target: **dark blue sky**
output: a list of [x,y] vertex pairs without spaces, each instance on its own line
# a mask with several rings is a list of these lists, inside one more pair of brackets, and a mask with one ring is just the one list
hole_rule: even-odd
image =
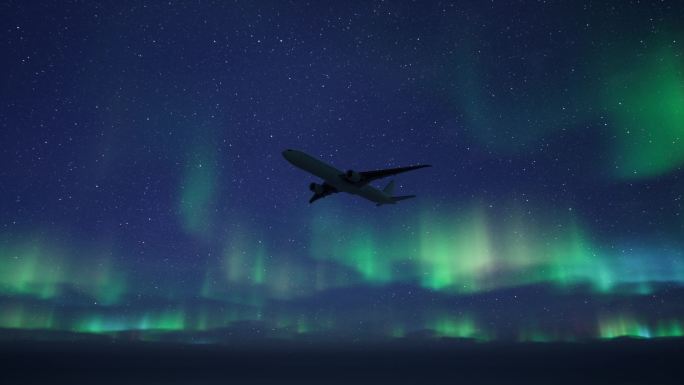
[[[299,2],[8,2],[0,6],[3,83],[0,98],[0,247],[0,327],[103,333],[137,330],[152,333],[182,332],[194,335],[249,325],[277,337],[346,334],[397,338],[426,331],[436,336],[531,340],[681,335],[684,321],[681,286],[684,281],[684,216],[682,206],[684,150],[684,77],[682,6],[677,2]],[[341,169],[366,170],[426,163],[435,167],[397,176],[397,195],[418,194],[417,199],[379,208],[357,197],[337,193],[310,206],[308,184],[318,180],[289,165],[280,154],[285,147],[303,150]]]

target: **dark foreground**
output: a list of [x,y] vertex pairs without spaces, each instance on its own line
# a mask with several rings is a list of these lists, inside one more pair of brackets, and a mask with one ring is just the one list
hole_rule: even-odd
[[409,341],[332,347],[318,343],[296,344],[289,342],[276,342],[254,346],[245,345],[237,346],[191,345],[111,341],[45,342],[1,341],[0,360],[2,384],[294,384],[584,384],[684,384],[684,339],[661,339],[656,340],[623,340],[570,344],[479,343],[464,341]]

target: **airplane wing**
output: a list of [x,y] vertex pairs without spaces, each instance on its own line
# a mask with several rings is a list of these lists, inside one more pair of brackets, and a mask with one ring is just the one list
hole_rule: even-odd
[[431,165],[419,165],[413,166],[396,168],[370,171],[360,172],[361,179],[360,183],[365,184],[369,183],[375,180],[398,174],[422,168],[431,167]]
[[322,185],[324,189],[321,193],[314,193],[314,195],[310,198],[309,203],[313,203],[318,200],[327,196],[338,192],[338,190],[326,183],[323,183]]

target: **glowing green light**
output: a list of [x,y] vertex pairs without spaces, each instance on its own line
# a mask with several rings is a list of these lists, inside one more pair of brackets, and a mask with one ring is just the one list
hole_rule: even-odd
[[301,316],[297,318],[296,328],[296,332],[299,334],[304,334],[309,333],[312,329],[312,328],[310,324],[306,319],[305,317]]
[[37,308],[19,303],[3,305],[0,309],[0,328],[31,329],[52,329],[55,325],[55,314],[54,309]]
[[99,334],[133,330],[152,330],[173,331],[186,330],[186,317],[183,309],[177,309],[159,312],[147,312],[141,315],[130,315],[108,314],[97,313],[87,315],[78,320],[71,329],[78,332]]
[[391,281],[391,271],[388,260],[383,258],[376,246],[369,232],[364,232],[353,234],[350,241],[345,245],[346,249],[341,255],[339,260],[357,269],[366,280],[379,283]]
[[609,267],[604,265],[605,259],[576,224],[572,224],[566,232],[562,234],[555,242],[551,244],[546,253],[548,264],[548,270],[549,274],[544,280],[548,279],[562,287],[567,287],[586,282],[591,283],[598,292],[608,292],[616,284]]
[[[315,218],[312,229],[311,257],[322,260],[330,260],[353,269],[368,283],[386,283],[393,279],[391,265],[394,259],[391,253],[384,252],[378,247],[372,227],[362,223],[345,224],[334,218]],[[329,285],[321,283],[321,287]],[[389,246],[393,243],[387,243],[389,250]],[[330,238],[335,234],[335,239]]]
[[194,153],[189,156],[186,168],[180,189],[180,194],[179,209],[185,230],[192,234],[196,235],[205,236],[209,234],[213,224],[213,204],[215,196],[216,186],[216,178],[215,163],[212,159],[211,149],[206,146],[199,146]]
[[133,328],[132,324],[124,318],[114,315],[107,316],[100,314],[92,314],[84,317],[77,322],[72,328],[72,330],[77,332],[98,334],[115,332],[129,330]]
[[436,337],[465,338],[477,338],[482,336],[482,334],[476,326],[473,320],[467,317],[456,318],[450,317],[440,317],[428,327],[435,332]]
[[677,49],[663,47],[648,54],[615,64],[615,72],[610,78],[604,93],[605,103],[614,119],[615,143],[615,175],[625,179],[650,177],[673,171],[684,162],[684,63]]
[[119,300],[126,290],[126,282],[123,276],[114,269],[111,256],[93,256],[87,251],[80,251],[86,256],[74,258],[75,251],[70,252],[62,247],[38,240],[15,242],[5,246],[0,246],[0,259],[3,267],[0,271],[0,293],[27,295],[41,299],[49,299],[57,297],[62,294],[63,289],[67,288],[87,295],[100,303],[111,304]]
[[259,243],[260,247],[257,248],[254,257],[254,262],[252,268],[252,274],[253,283],[258,285],[266,283],[265,255],[265,251],[263,247],[261,247],[261,243]]
[[[280,301],[315,296],[317,291],[341,287],[404,283],[442,292],[435,297],[474,293],[532,284],[549,284],[569,291],[581,286],[601,295],[647,293],[661,282],[684,282],[684,256],[677,247],[642,248],[623,245],[600,246],[574,214],[552,220],[539,216],[532,222],[523,215],[510,217],[504,222],[497,220],[494,212],[477,206],[465,209],[438,212],[427,210],[401,221],[417,225],[413,227],[388,227],[378,232],[374,223],[360,223],[342,216],[325,217],[320,226],[312,226],[311,244],[307,254],[291,259],[285,251],[269,249],[264,237],[244,227],[230,232],[225,239],[223,253],[208,259],[201,297],[213,299],[210,305],[191,302],[153,309],[122,311],[119,302],[127,293],[127,284],[111,252],[81,249],[77,258],[72,251],[43,240],[0,242],[0,257],[6,269],[0,269],[0,295],[23,295],[40,304],[37,308],[14,304],[0,308],[0,328],[43,328],[113,335],[125,331],[141,331],[144,339],[161,339],[162,333],[182,331],[205,331],[228,327],[240,321],[259,321],[290,338],[299,334],[326,332],[345,326],[333,310],[314,315],[301,310],[291,313]],[[645,338],[682,336],[682,323],[680,319],[654,320],[650,317],[607,314],[596,323],[595,332],[583,331],[577,336],[571,331],[539,328],[529,324],[510,333],[522,341],[566,341],[574,338],[634,336]],[[472,338],[488,341],[498,334],[496,329],[485,331],[471,316],[434,314],[432,308],[407,323],[396,323],[390,307],[389,312],[363,314],[364,323],[371,330],[389,338],[401,338],[415,331],[432,330],[437,337]],[[62,294],[77,292],[92,299],[79,304],[76,311],[56,305],[71,301]],[[656,254],[659,264],[652,263]]]
[[486,277],[493,267],[494,261],[487,228],[485,218],[480,212],[469,215],[464,223],[459,223],[454,226],[442,221],[424,221],[421,230],[419,261],[422,273],[421,280],[424,286],[433,289],[453,289],[458,291],[469,292],[476,291],[486,284]]
[[406,333],[405,328],[401,325],[396,324],[398,325],[393,325],[393,326],[390,331],[390,336],[393,338],[401,338],[405,337]]
[[60,251],[48,252],[41,242],[35,240],[8,246],[0,250],[0,256],[3,262],[3,267],[0,271],[0,290],[8,293],[30,295],[44,299],[51,298],[58,294],[59,288],[58,283],[64,280],[63,259]]
[[176,310],[172,310],[159,313],[151,313],[145,314],[138,325],[135,329],[144,330],[184,330],[185,326],[185,312],[181,309]]
[[248,230],[233,231],[227,238],[220,258],[210,261],[206,268],[206,272],[201,287],[201,296],[207,298],[218,299],[255,306],[261,306],[267,297],[280,298],[287,298],[293,289],[291,282],[290,266],[281,258],[272,263],[266,243],[256,237]]
[[[628,252],[600,246],[587,233],[577,218],[570,216],[565,220],[554,219],[555,224],[551,226],[538,219],[536,224],[526,223],[524,214],[516,217],[503,227],[495,218],[489,217],[483,209],[475,208],[456,212],[450,216],[426,211],[419,220],[410,219],[405,222],[421,224],[408,236],[398,229],[389,229],[383,234],[373,231],[373,226],[355,223],[346,226],[342,219],[316,220],[312,226],[311,258],[328,260],[354,269],[364,282],[376,284],[395,282],[417,282],[425,288],[453,293],[471,293],[530,284],[549,283],[568,290],[587,285],[599,293],[630,292],[649,293],[653,282],[684,282],[684,256],[676,251],[659,252],[660,265],[649,263],[651,251],[627,247]],[[323,290],[331,286],[353,284],[349,280],[334,282],[318,267],[316,271],[316,289]]]
[[224,252],[223,269],[225,273],[225,277],[229,283],[259,285],[266,283],[266,256],[267,252],[263,243],[259,240],[255,240],[246,234],[236,234],[227,243]]
[[621,315],[602,318],[599,321],[599,337],[607,339],[621,337],[630,337],[651,338],[653,335],[648,325],[642,323],[630,316]]
[[518,340],[522,342],[551,342],[556,340],[544,332],[537,330],[521,330],[518,334]]
[[684,323],[680,321],[676,320],[662,320],[658,322],[655,333],[656,337],[680,337],[684,336]]
[[80,290],[88,295],[100,304],[108,305],[117,303],[127,290],[127,285],[125,280],[121,274],[115,270],[111,257],[107,256],[101,257],[91,257],[86,263],[82,263],[76,266],[71,269],[70,276],[74,276],[73,280]]

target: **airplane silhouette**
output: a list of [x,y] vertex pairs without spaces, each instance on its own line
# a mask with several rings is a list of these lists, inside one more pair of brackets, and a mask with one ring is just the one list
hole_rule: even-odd
[[393,196],[394,180],[390,181],[382,191],[370,185],[370,182],[393,175],[431,166],[427,165],[420,165],[371,171],[358,172],[351,170],[343,172],[301,151],[288,149],[282,152],[285,159],[295,166],[323,179],[323,184],[311,183],[308,188],[315,194],[310,198],[309,203],[335,193],[342,192],[360,196],[374,202],[379,206],[385,204],[394,204],[399,201],[416,197],[415,195]]

